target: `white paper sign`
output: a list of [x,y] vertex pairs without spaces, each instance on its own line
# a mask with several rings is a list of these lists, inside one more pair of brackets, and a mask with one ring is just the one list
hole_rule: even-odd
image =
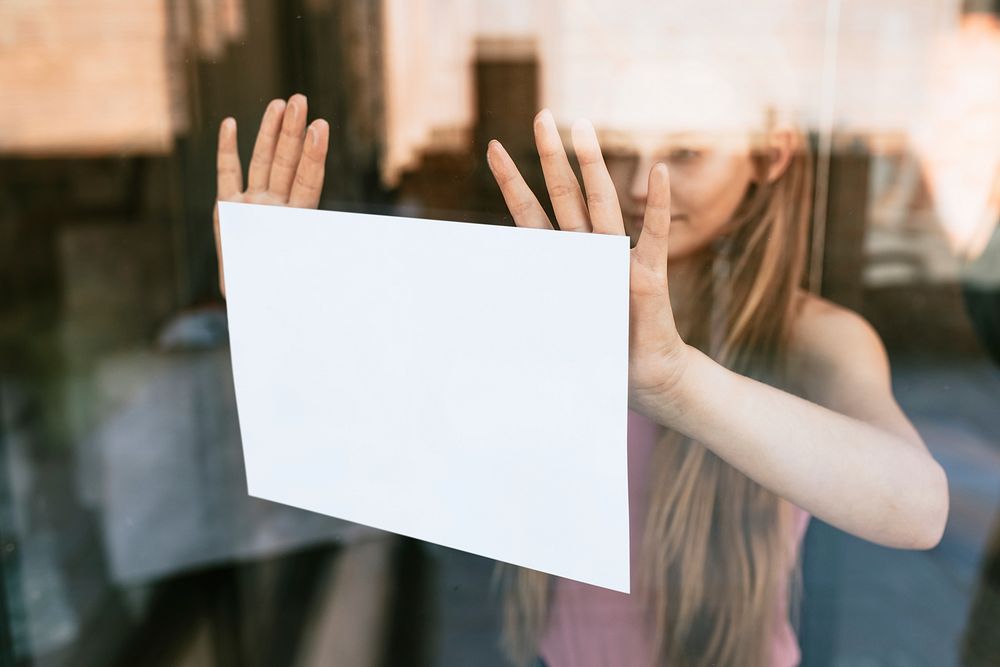
[[230,203],[220,203],[221,232],[236,394],[250,494],[575,580],[625,592],[629,591],[629,538],[626,447],[629,244],[626,236],[563,232]]

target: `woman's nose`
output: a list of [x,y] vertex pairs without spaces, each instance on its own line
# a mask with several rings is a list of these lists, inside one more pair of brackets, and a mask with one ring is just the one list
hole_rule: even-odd
[[631,181],[629,192],[630,196],[635,202],[644,204],[648,194],[648,177],[654,163],[653,157],[641,156],[637,159]]

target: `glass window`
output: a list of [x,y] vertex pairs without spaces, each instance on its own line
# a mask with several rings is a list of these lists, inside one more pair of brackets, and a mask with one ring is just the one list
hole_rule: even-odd
[[[0,5],[0,665],[76,666],[465,665],[964,665],[1000,665],[1000,194],[1000,9],[990,0],[660,1],[167,0],[73,3],[40,0]],[[487,224],[627,234],[633,249],[628,449],[633,593],[621,594],[248,496],[213,218],[217,199]]]

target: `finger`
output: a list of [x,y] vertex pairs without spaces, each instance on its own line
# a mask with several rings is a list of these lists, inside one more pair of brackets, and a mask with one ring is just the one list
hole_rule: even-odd
[[487,150],[487,161],[516,225],[522,227],[549,229],[553,228],[546,214],[528,185],[527,185],[510,156],[498,141],[492,139]]
[[291,189],[302,152],[307,113],[307,101],[305,95],[295,94],[290,98],[285,110],[271,171],[268,190],[282,198],[287,198]]
[[540,158],[546,185],[558,225],[562,230],[587,232],[591,230],[588,212],[578,180],[571,167],[552,115],[548,109],[544,109],[536,116],[534,124],[535,139]]
[[625,231],[620,206],[614,184],[606,167],[593,126],[588,121],[582,120],[574,124],[572,131],[573,144],[580,165],[586,191],[586,201],[593,230],[599,233],[624,235]]
[[237,142],[237,125],[235,119],[228,117],[222,121],[219,132],[217,156],[217,199],[228,200],[242,193],[242,169],[238,153]]
[[644,214],[643,224],[635,250],[638,262],[666,276],[668,249],[668,241],[671,221],[670,210],[671,205],[669,173],[667,167],[662,163],[656,163],[651,170],[648,179],[647,199]]
[[286,104],[284,100],[276,99],[270,102],[265,111],[259,128],[248,172],[248,191],[263,191],[267,189],[271,170],[271,166]]
[[324,120],[320,119],[313,122],[307,130],[302,153],[294,179],[288,201],[289,206],[304,208],[316,208],[319,203],[324,178],[329,136],[329,124]]

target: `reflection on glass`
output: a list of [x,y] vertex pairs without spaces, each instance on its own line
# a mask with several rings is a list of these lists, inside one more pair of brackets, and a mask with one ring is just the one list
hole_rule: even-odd
[[[667,2],[530,2],[183,0],[143,3],[105,0],[79,7],[46,1],[0,5],[0,368],[0,517],[3,535],[0,653],[13,664],[64,665],[508,664],[542,659],[550,666],[600,664],[997,664],[997,514],[1000,504],[997,397],[1000,393],[1000,163],[997,7],[991,1]],[[492,562],[246,497],[211,219],[215,197],[308,206],[630,235],[634,250],[633,355],[629,447],[634,594],[626,596],[505,566],[497,596]],[[944,527],[944,487],[934,460],[947,472],[949,517]]]

